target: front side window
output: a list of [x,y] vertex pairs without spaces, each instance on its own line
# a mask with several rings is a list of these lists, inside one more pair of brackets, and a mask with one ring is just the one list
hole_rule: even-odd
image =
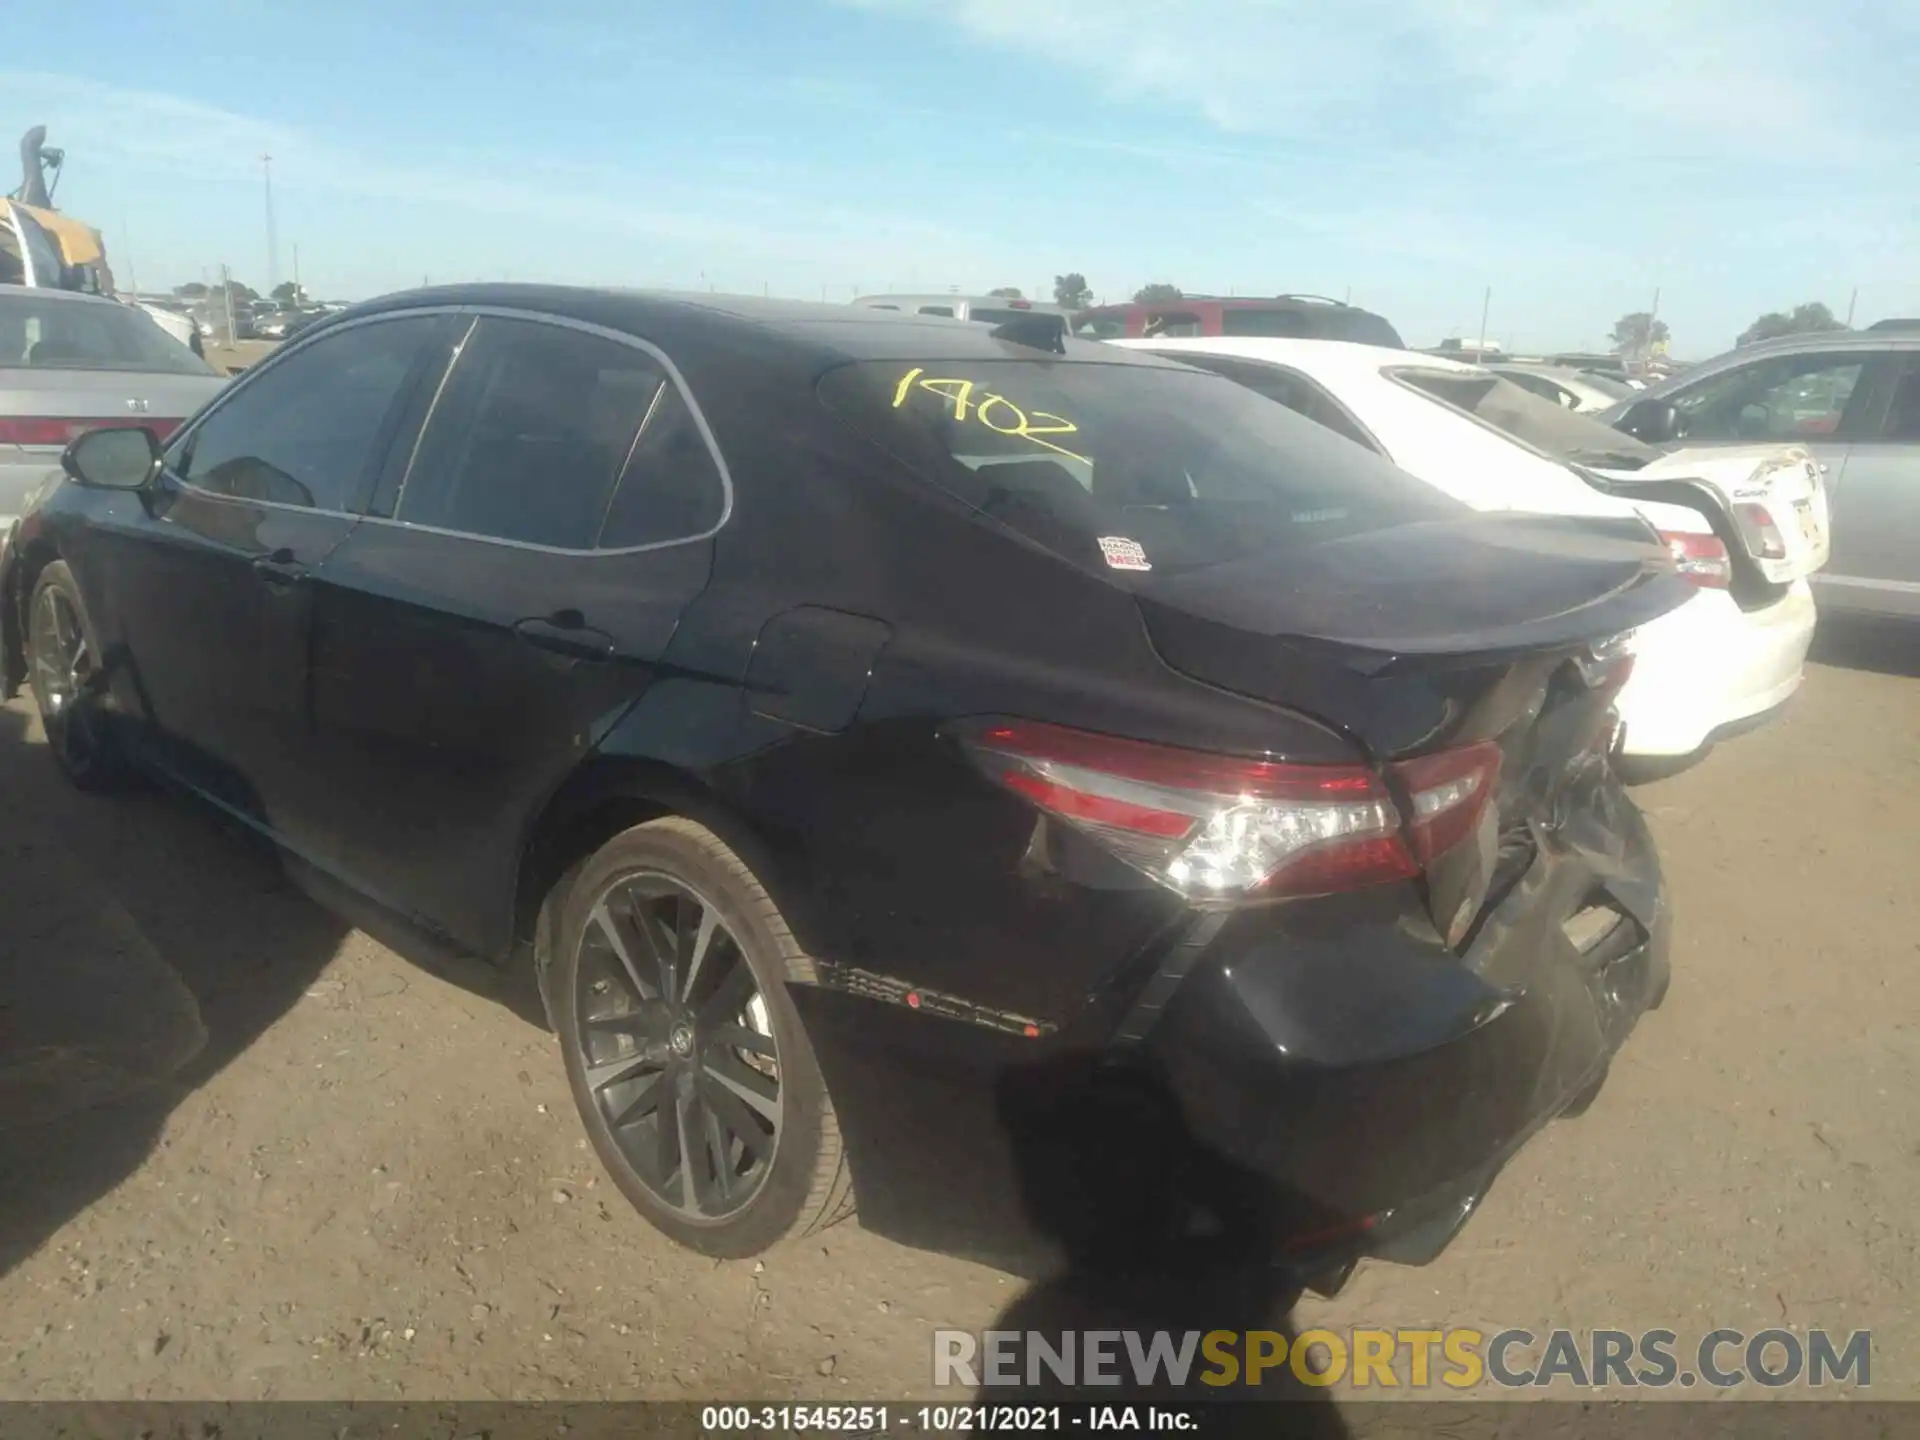
[[1087,569],[1131,584],[1137,572],[1173,574],[1403,524],[1465,513],[1459,502],[1301,416],[1219,376],[1173,366],[1043,360],[858,362],[829,371],[819,383],[824,405],[924,479],[945,488],[985,515]]
[[1771,357],[1701,381],[1670,398],[1686,418],[1686,439],[1698,442],[1783,441],[1825,438],[1840,431],[1851,400],[1869,359],[1865,354],[1827,353]]
[[201,489],[233,497],[344,512],[362,509],[377,461],[417,359],[438,328],[438,317],[418,316],[353,326],[322,338],[262,370],[217,407],[177,446],[171,465],[178,477]]
[[1908,357],[1902,376],[1893,390],[1880,438],[1891,441],[1908,442],[1920,441],[1920,356]]
[[570,550],[591,550],[638,432],[667,378],[650,354],[628,344],[537,321],[483,317],[465,343],[424,432],[396,504],[396,520],[489,538]]

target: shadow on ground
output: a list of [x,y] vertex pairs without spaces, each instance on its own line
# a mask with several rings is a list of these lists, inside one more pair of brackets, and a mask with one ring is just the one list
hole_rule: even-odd
[[[168,1116],[183,1099],[256,1042],[295,1004],[337,952],[350,926],[291,885],[275,854],[242,828],[154,789],[102,796],[77,793],[60,776],[23,701],[0,707],[0,1034],[0,1274],[6,1274],[71,1219],[133,1174],[160,1140]],[[413,947],[389,925],[379,937],[452,981],[502,1001],[508,998],[494,967]]]
[[[1225,1351],[1244,1364],[1250,1332],[1264,1332],[1268,1358],[1290,1357],[1298,1331],[1289,1318],[1301,1289],[1256,1238],[1261,1222],[1236,1216],[1238,1195],[1250,1197],[1260,1183],[1219,1157],[1209,1157],[1171,1114],[1171,1103],[1143,1079],[1116,1079],[1117,1072],[1072,1056],[1004,1076],[997,1095],[1000,1121],[1012,1145],[1025,1221],[1055,1243],[1061,1263],[1014,1299],[992,1324],[993,1330],[1040,1336],[1055,1354],[1072,1338],[1083,1359],[1090,1332],[1109,1332],[1119,1384],[1070,1386],[1038,1364],[1018,1366],[1019,1385],[981,1384],[975,1398],[989,1404],[1073,1400],[1118,1404],[1153,1400],[1294,1402],[1278,1413],[1265,1405],[1230,1408],[1208,1417],[1209,1434],[1346,1436],[1349,1429],[1321,1386],[1304,1384],[1289,1364],[1275,1364],[1250,1385],[1244,1372],[1231,1376],[1199,1350],[1199,1338],[1218,1331],[1233,1332]],[[1133,1346],[1149,1357],[1155,1336],[1163,1333],[1175,1354],[1185,1350],[1192,1362],[1178,1381],[1163,1366],[1139,1375]],[[1194,1238],[1183,1196],[1205,1193],[1225,1227],[1210,1237]]]
[[1914,624],[1824,616],[1820,620],[1809,659],[1816,663],[1899,676],[1920,677],[1920,624]]

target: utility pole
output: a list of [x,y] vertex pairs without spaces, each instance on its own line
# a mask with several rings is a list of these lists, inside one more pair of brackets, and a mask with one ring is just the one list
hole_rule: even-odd
[[233,345],[237,339],[236,329],[234,319],[230,272],[227,264],[223,263],[220,267],[221,279],[221,287],[226,325],[226,344]]
[[292,277],[295,290],[294,300],[298,304],[302,298],[302,293],[300,289],[299,251],[297,243],[292,246],[292,260],[293,272]]
[[277,237],[271,185],[271,155],[263,153],[261,157],[264,190],[267,262],[266,292],[270,297],[277,283]]
[[1845,323],[1847,328],[1852,329],[1858,295],[1858,286],[1853,289],[1850,299]]
[[1478,353],[1476,360],[1485,356],[1486,349],[1487,327],[1490,305],[1491,289],[1488,285],[1483,295],[1483,307],[1480,325]]
[[128,288],[130,293],[137,295],[139,291],[134,263],[130,232],[124,208],[123,207],[121,230],[122,239],[120,248],[126,259],[128,275]]

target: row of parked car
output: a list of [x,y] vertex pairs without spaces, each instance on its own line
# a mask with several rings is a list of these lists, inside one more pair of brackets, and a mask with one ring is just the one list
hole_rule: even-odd
[[[38,399],[37,478],[0,542],[0,674],[34,694],[53,759],[86,790],[157,776],[255,829],[316,874],[469,951],[534,970],[588,1137],[616,1185],[660,1231],[712,1255],[744,1256],[847,1215],[913,1242],[1068,1229],[1126,1251],[1225,1233],[1328,1290],[1364,1255],[1418,1262],[1439,1252],[1534,1130],[1591,1102],[1619,1045],[1667,989],[1670,906],[1658,859],[1621,769],[1680,760],[1776,707],[1798,684],[1820,580],[1842,554],[1862,425],[1906,427],[1920,345],[1746,352],[1595,420],[1484,370],[1401,349],[1397,336],[1131,335],[1084,341],[1042,307],[895,296],[844,306],[523,286],[459,286],[390,296],[321,322],[229,384],[188,367],[0,347]],[[60,295],[31,334],[93,334],[111,303]],[[1806,399],[1810,376],[1840,374],[1826,430]]]

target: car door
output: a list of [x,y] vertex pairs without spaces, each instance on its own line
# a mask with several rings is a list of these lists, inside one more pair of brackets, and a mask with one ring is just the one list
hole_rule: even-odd
[[1864,432],[1853,441],[1845,463],[1844,480],[1833,496],[1833,549],[1827,569],[1814,580],[1822,604],[1836,609],[1920,619],[1920,351],[1906,350],[1888,356],[1893,368],[1882,400],[1864,418]]
[[502,953],[510,942],[515,869],[531,817],[646,688],[685,608],[704,587],[730,492],[718,451],[686,387],[661,353],[642,343],[558,321],[491,313],[478,317],[450,369],[404,475],[375,495],[369,516],[329,559],[314,648],[314,702],[320,757],[311,772],[317,851],[354,885],[482,953]]
[[1759,357],[1743,365],[1708,376],[1666,396],[1686,420],[1684,443],[1688,448],[1763,443],[1792,443],[1806,446],[1824,467],[1830,491],[1841,482],[1852,443],[1865,431],[1867,417],[1885,381],[1885,356],[1872,350],[1817,350]]
[[436,322],[420,318],[379,320],[342,328],[280,358],[238,384],[169,445],[160,491],[125,528],[103,538],[111,556],[103,569],[126,640],[133,703],[146,722],[155,761],[182,779],[277,833],[294,833],[283,803],[297,790],[298,744],[305,720],[309,631],[321,566],[351,530],[415,383]]

